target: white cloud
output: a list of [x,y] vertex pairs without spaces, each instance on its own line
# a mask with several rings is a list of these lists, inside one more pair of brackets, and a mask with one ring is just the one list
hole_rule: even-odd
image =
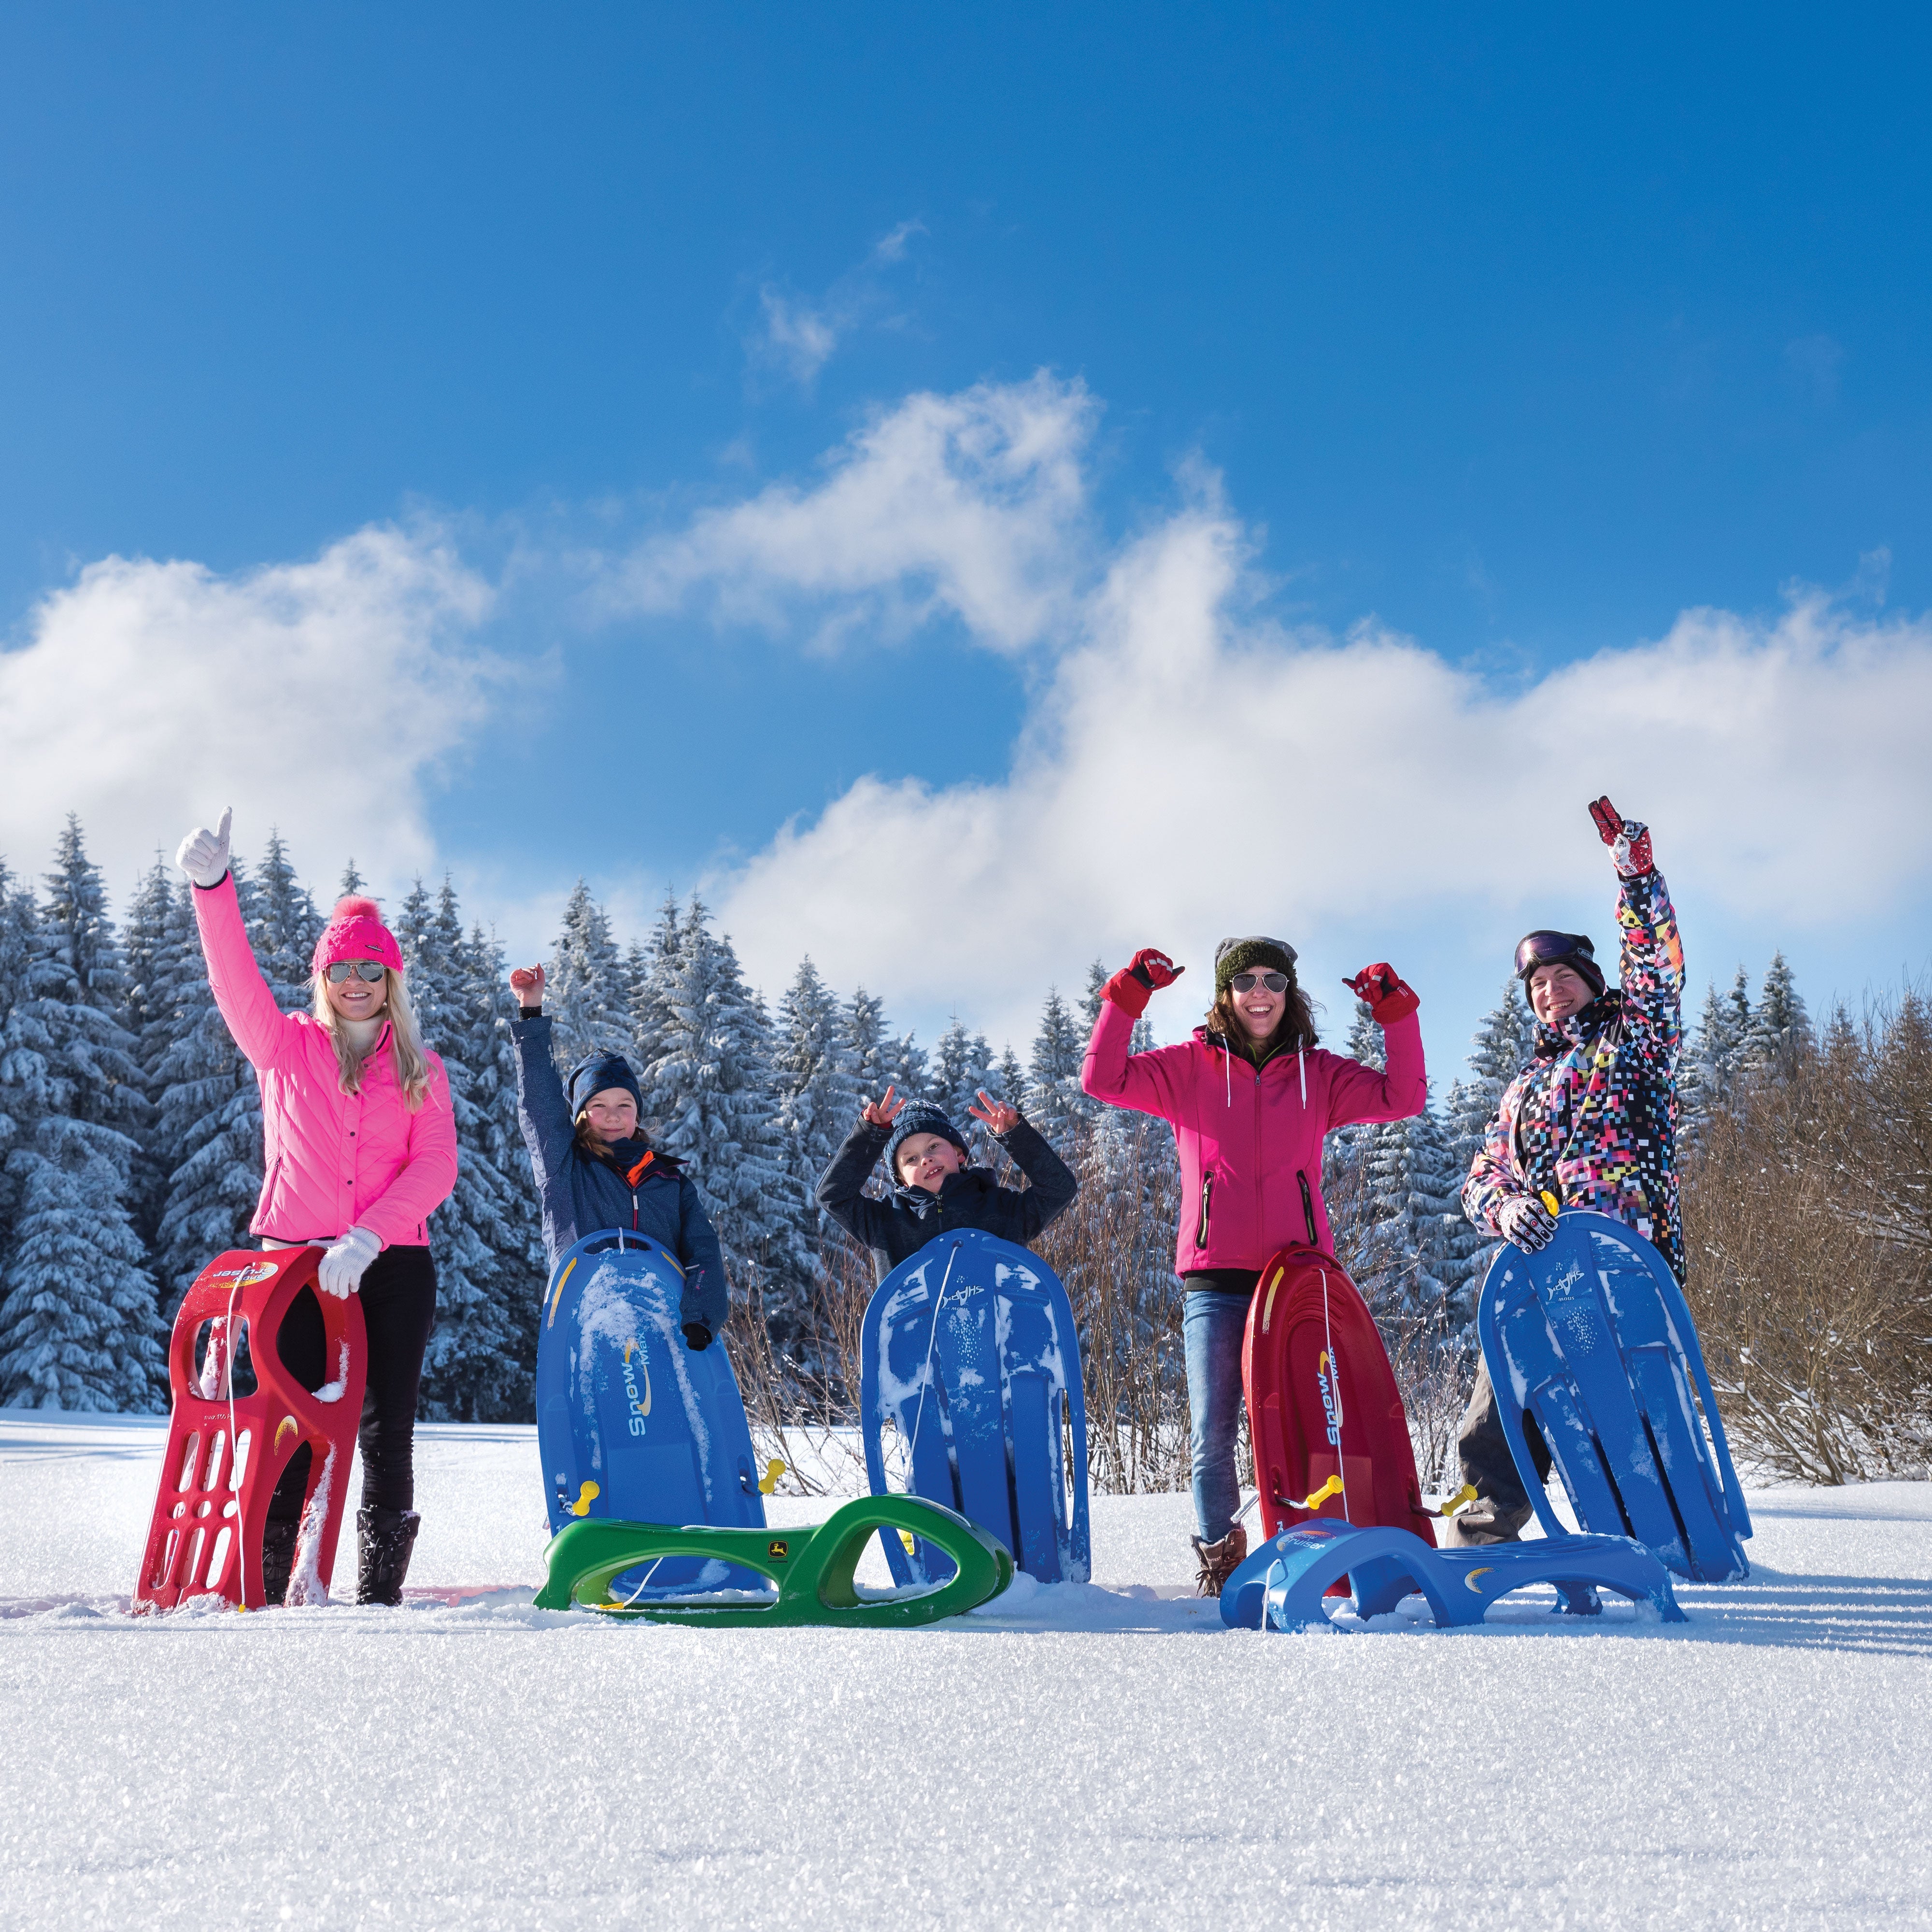
[[802,386],[808,388],[837,346],[840,328],[836,322],[802,303],[794,302],[769,286],[760,291],[760,302],[764,321],[764,344],[771,359],[778,362]]
[[722,620],[909,624],[944,610],[996,650],[1053,639],[1061,645],[1003,782],[932,788],[914,777],[868,776],[710,889],[754,976],[777,985],[805,951],[837,985],[866,984],[901,1007],[929,1012],[937,967],[982,1021],[1023,1037],[1044,984],[1142,943],[1164,942],[1204,962],[1214,938],[1237,928],[1382,934],[1417,952],[1478,915],[1498,966],[1521,924],[1607,902],[1605,866],[1581,808],[1600,790],[1652,822],[1675,886],[1703,911],[1778,929],[1876,918],[1923,902],[1932,867],[1932,624],[1857,617],[1820,592],[1796,594],[1774,620],[1692,610],[1660,638],[1605,651],[1505,692],[1370,620],[1340,640],[1256,619],[1244,527],[1212,500],[1183,508],[1089,574],[1082,458],[1093,410],[1084,392],[1038,376],[1028,385],[913,398],[855,436],[814,490],[776,488],[650,549],[633,565],[629,594],[646,606],[704,596]]
[[928,232],[916,218],[901,221],[877,242],[857,266],[839,275],[818,298],[802,298],[768,283],[759,290],[760,325],[746,338],[746,352],[754,368],[773,368],[808,393],[843,339],[868,322],[885,322],[886,274],[907,260],[912,238]]
[[370,526],[334,544],[313,561],[222,577],[196,562],[108,558],[90,566],[30,613],[23,644],[0,655],[0,851],[16,871],[38,874],[67,812],[79,812],[90,848],[119,897],[159,847],[170,856],[184,832],[234,806],[236,850],[250,857],[277,824],[304,876],[322,892],[350,854],[372,879],[403,878],[434,857],[424,800],[424,780],[482,717],[494,668],[459,641],[488,611],[492,592],[438,534]]
[[648,541],[622,566],[602,593],[608,608],[658,612],[698,600],[721,620],[784,629],[804,620],[828,642],[859,623],[895,636],[946,614],[961,620],[977,641],[1010,652],[1040,641],[1064,622],[1084,563],[1087,497],[1082,460],[1097,413],[1084,387],[1041,373],[1023,384],[983,384],[950,397],[922,392],[872,418],[828,459],[824,479],[808,491],[781,483],[732,508],[703,513],[682,532]]

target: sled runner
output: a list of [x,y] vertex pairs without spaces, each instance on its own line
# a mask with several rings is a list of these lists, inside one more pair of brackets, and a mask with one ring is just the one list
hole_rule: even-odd
[[[890,1422],[906,1451],[908,1492],[955,1509],[1009,1547],[1016,1566],[1043,1582],[1088,1580],[1090,1558],[1085,1416],[1076,1328],[1064,1288],[1051,1270],[1032,1252],[977,1230],[962,1229],[939,1236],[886,1276],[868,1304],[862,1327],[862,1420],[869,1485],[875,1499],[887,1496],[884,1430]],[[950,1554],[917,1536],[910,1554],[896,1532],[880,1532],[895,1581],[903,1586],[944,1576]]]
[[1551,1244],[1534,1256],[1504,1246],[1489,1270],[1480,1298],[1478,1330],[1510,1450],[1546,1535],[1563,1533],[1529,1455],[1523,1424],[1526,1413],[1539,1427],[1581,1525],[1587,1530],[1636,1538],[1681,1576],[1719,1582],[1749,1574],[1741,1542],[1752,1530],[1688,1310],[1666,1263],[1649,1242],[1611,1216],[1583,1210],[1564,1211]]
[[[782,1531],[676,1527],[587,1519],[568,1524],[547,1551],[548,1580],[534,1600],[544,1609],[588,1608],[617,1616],[723,1627],[814,1625],[858,1628],[904,1628],[964,1612],[1003,1591],[1014,1574],[1009,1552],[991,1536],[953,1511],[914,1496],[887,1496],[849,1501],[818,1528]],[[891,1538],[887,1547],[898,1547],[901,1532],[914,1535],[920,1547],[943,1551],[952,1565],[951,1577],[912,1594],[860,1598],[853,1578],[866,1544],[876,1530]],[[759,1587],[777,1591],[761,1602],[741,1597],[676,1602],[638,1597],[619,1580],[667,1558],[731,1566],[734,1575],[755,1571]]]
[[[548,1511],[553,1534],[586,1518],[760,1529],[765,1515],[744,1406],[722,1342],[695,1352],[684,1342],[679,1318],[682,1271],[675,1258],[656,1241],[628,1231],[608,1229],[586,1237],[561,1257],[547,1285],[539,1331],[535,1391]],[[659,1567],[652,1588],[760,1588],[758,1577],[678,1558]]]
[[210,1262],[188,1290],[174,1321],[168,1352],[172,1416],[154,1508],[132,1604],[135,1610],[168,1610],[193,1597],[217,1595],[248,1610],[263,1606],[262,1547],[269,1503],[283,1472],[304,1444],[310,1451],[288,1601],[326,1601],[363,1399],[367,1357],[361,1301],[318,1294],[330,1381],[312,1394],[283,1364],[277,1345],[282,1323],[299,1294],[314,1286],[321,1248],[301,1249],[227,1251]]
[[1242,1367],[1264,1532],[1269,1537],[1315,1517],[1398,1528],[1433,1546],[1433,1529],[1423,1508],[1403,1405],[1378,1329],[1358,1291],[1334,1260],[1316,1249],[1296,1246],[1279,1251],[1262,1268],[1251,1304],[1244,1342]]
[[1627,1538],[1593,1535],[1568,1536],[1463,1550],[1438,1550],[1402,1529],[1306,1520],[1264,1543],[1232,1575],[1220,1597],[1222,1620],[1230,1627],[1288,1631],[1324,1623],[1324,1598],[1345,1574],[1350,1580],[1357,1614],[1366,1618],[1392,1610],[1408,1594],[1423,1594],[1439,1628],[1480,1623],[1491,1604],[1512,1591],[1540,1582],[1556,1584],[1572,1614],[1598,1614],[1597,1588],[1652,1604],[1664,1622],[1684,1621],[1664,1567],[1652,1552]]

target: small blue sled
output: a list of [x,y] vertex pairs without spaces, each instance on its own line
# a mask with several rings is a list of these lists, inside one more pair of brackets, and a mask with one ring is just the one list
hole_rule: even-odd
[[[1017,1566],[1042,1582],[1087,1581],[1091,1568],[1084,1402],[1076,1324],[1064,1286],[1031,1251],[974,1229],[940,1235],[885,1277],[868,1305],[862,1322],[861,1408],[868,1476],[873,1495],[888,1494],[883,1434],[890,1422],[907,1451],[909,1492],[957,1510],[1009,1547]],[[920,1538],[909,1552],[896,1532],[880,1532],[893,1579],[901,1588],[940,1580],[951,1572],[951,1559]]]
[[1561,1535],[1542,1540],[1450,1550],[1436,1550],[1402,1528],[1315,1519],[1284,1531],[1250,1555],[1230,1577],[1220,1598],[1222,1621],[1231,1628],[1290,1631],[1327,1624],[1324,1597],[1330,1586],[1347,1575],[1358,1615],[1365,1618],[1387,1612],[1414,1592],[1423,1594],[1438,1628],[1480,1624],[1491,1604],[1514,1591],[1537,1583],[1555,1584],[1570,1614],[1600,1615],[1599,1587],[1652,1605],[1664,1622],[1684,1622],[1664,1564],[1641,1545],[1622,1537]]
[[1666,1263],[1650,1243],[1613,1218],[1586,1210],[1563,1211],[1552,1244],[1535,1256],[1504,1246],[1489,1270],[1480,1296],[1478,1331],[1510,1451],[1546,1536],[1563,1533],[1530,1457],[1522,1423],[1526,1412],[1535,1420],[1584,1528],[1640,1541],[1681,1577],[1708,1583],[1743,1578],[1750,1568],[1741,1544],[1753,1532],[1688,1308]]
[[[630,1232],[610,1228],[585,1237],[560,1258],[546,1285],[535,1378],[539,1443],[551,1533],[586,1517],[681,1526],[761,1528],[766,1520],[744,1405],[724,1347],[692,1352],[684,1342],[678,1318],[683,1272],[676,1258],[654,1240]],[[769,1580],[741,1567],[671,1556],[619,1583],[643,1599],[712,1588],[768,1592]]]

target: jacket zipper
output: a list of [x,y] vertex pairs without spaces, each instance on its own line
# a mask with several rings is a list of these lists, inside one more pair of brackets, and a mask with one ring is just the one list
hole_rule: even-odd
[[1201,1211],[1196,1249],[1204,1250],[1208,1241],[1212,1190],[1215,1177],[1211,1168],[1203,1178]]

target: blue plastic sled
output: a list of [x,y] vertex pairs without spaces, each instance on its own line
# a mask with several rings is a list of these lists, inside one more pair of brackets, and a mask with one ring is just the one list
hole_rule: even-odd
[[[766,1522],[745,1409],[726,1350],[720,1343],[694,1352],[683,1341],[679,1318],[682,1271],[675,1256],[647,1237],[614,1228],[585,1237],[560,1258],[547,1285],[538,1340],[535,1391],[548,1516],[553,1536],[574,1521],[596,1517],[674,1526],[761,1528]],[[767,1592],[768,1580],[739,1566],[668,1556],[650,1572],[644,1598],[712,1588]],[[620,1581],[627,1595],[644,1580],[642,1571]]]
[[1719,1582],[1749,1574],[1741,1543],[1752,1531],[1691,1318],[1673,1275],[1652,1244],[1612,1217],[1586,1210],[1564,1210],[1551,1245],[1533,1256],[1505,1245],[1487,1273],[1479,1302],[1478,1330],[1511,1454],[1547,1535],[1563,1533],[1529,1456],[1522,1420],[1526,1411],[1539,1426],[1580,1522],[1586,1530],[1636,1538],[1682,1577]]
[[1652,1552],[1629,1539],[1594,1534],[1439,1551],[1402,1528],[1311,1520],[1283,1532],[1249,1556],[1229,1579],[1220,1598],[1222,1619],[1229,1627],[1288,1631],[1326,1624],[1325,1592],[1346,1574],[1358,1616],[1366,1618],[1387,1612],[1414,1592],[1424,1596],[1438,1628],[1480,1623],[1490,1605],[1513,1591],[1536,1583],[1554,1583],[1571,1614],[1599,1614],[1598,1587],[1653,1606],[1664,1622],[1684,1622],[1665,1568]]
[[[888,1493],[883,1434],[889,1421],[908,1450],[909,1492],[957,1510],[1008,1546],[1018,1567],[1042,1581],[1087,1581],[1091,1567],[1085,1420],[1076,1326],[1065,1290],[1052,1271],[1030,1251],[974,1229],[941,1234],[886,1276],[868,1304],[862,1323],[861,1410],[868,1480],[874,1496]],[[920,1538],[909,1553],[896,1532],[880,1532],[895,1582],[902,1588],[950,1575],[952,1560]]]

